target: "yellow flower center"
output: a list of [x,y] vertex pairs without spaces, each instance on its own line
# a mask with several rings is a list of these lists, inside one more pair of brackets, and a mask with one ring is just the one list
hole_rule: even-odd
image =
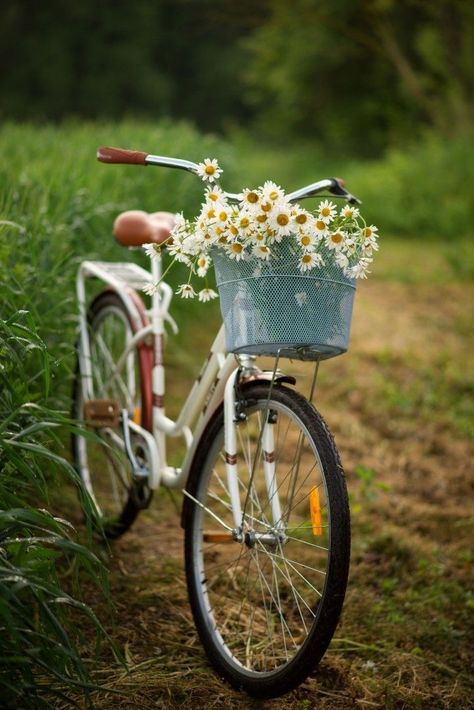
[[304,246],[308,246],[311,242],[311,240],[309,236],[306,235],[301,238],[301,244]]
[[238,234],[239,233],[237,228],[233,225],[231,225],[229,229],[229,230],[233,236],[237,236]]
[[273,191],[269,194],[269,198],[274,201],[275,200],[278,198],[279,194],[277,191]]
[[312,258],[311,255],[307,254],[305,254],[304,256],[303,254],[302,261],[304,263],[310,263]]
[[329,207],[323,207],[321,211],[321,215],[324,217],[328,217],[331,213],[331,211]]
[[369,238],[373,233],[372,229],[369,228],[371,227],[367,227],[362,230],[363,237],[365,238]]
[[255,236],[254,238],[258,241],[263,241],[265,237],[264,236],[262,233],[258,232]]
[[201,257],[198,261],[198,265],[200,268],[204,268],[206,266],[207,262],[205,257]]
[[222,221],[226,221],[228,215],[227,214],[225,211],[221,211],[219,214],[219,219]]
[[239,243],[237,242],[232,244],[231,248],[233,252],[239,254],[242,252],[243,248],[243,246]]
[[218,195],[215,193],[209,193],[208,198],[213,201],[217,201],[218,199]]
[[221,236],[218,241],[219,241],[220,244],[225,244],[227,243],[227,239],[225,235],[223,236]]
[[277,223],[281,226],[285,226],[289,223],[289,219],[288,215],[284,214],[279,214],[277,217]]
[[211,165],[206,165],[205,169],[205,173],[208,175],[212,175],[214,174],[216,170],[214,166],[210,164]]
[[254,204],[258,202],[258,195],[254,192],[249,192],[248,194],[247,192],[246,198],[248,202]]
[[216,228],[216,233],[218,236],[224,233],[224,229],[223,229],[219,227]]
[[299,224],[305,224],[307,220],[307,215],[303,213],[299,214],[298,214],[296,218],[296,222]]
[[324,230],[326,227],[325,223],[321,220],[317,220],[316,223],[316,228],[319,230]]
[[267,212],[268,212],[272,209],[272,205],[268,202],[261,205],[261,207],[262,211]]
[[215,211],[212,207],[207,213],[208,218],[211,219],[215,217]]
[[247,218],[245,217],[240,220],[240,227],[244,229],[248,227],[250,223],[250,220]]
[[260,223],[264,223],[267,219],[267,215],[265,214],[259,214],[256,216],[256,220]]
[[337,232],[336,234],[331,235],[331,239],[334,243],[339,244],[342,240],[343,238],[341,234]]

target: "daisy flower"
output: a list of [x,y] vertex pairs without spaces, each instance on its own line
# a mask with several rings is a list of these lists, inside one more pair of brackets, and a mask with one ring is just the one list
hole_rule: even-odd
[[265,261],[269,260],[271,255],[271,251],[269,247],[263,244],[258,244],[253,247],[252,252],[256,257]]
[[276,234],[280,236],[285,236],[289,234],[293,231],[291,209],[290,205],[285,200],[276,204],[270,219],[271,228],[275,230]]
[[225,200],[225,196],[222,189],[216,185],[207,187],[205,191],[205,195],[206,201],[217,202]]
[[310,213],[303,209],[298,208],[294,212],[293,218],[297,228],[300,229],[306,229],[310,223],[311,216]]
[[328,200],[320,202],[319,209],[319,216],[318,218],[326,224],[328,224],[333,221],[333,220],[336,215],[336,205]]
[[326,236],[326,244],[328,247],[330,249],[338,251],[342,248],[344,244],[345,236],[344,232],[340,230],[335,231],[330,233]]
[[159,244],[149,243],[151,244],[147,244],[143,245],[143,248],[146,254],[149,258],[157,258],[157,257],[160,253],[161,249]]
[[219,205],[215,211],[215,217],[217,222],[221,225],[227,223],[231,216],[231,212],[229,208],[225,205]]
[[197,273],[199,277],[204,277],[208,270],[210,263],[210,257],[205,254],[201,254],[198,258],[196,263],[197,267]]
[[262,212],[267,213],[271,212],[272,209],[274,205],[275,204],[269,201],[262,201],[260,205],[260,210],[261,208]]
[[241,260],[244,256],[244,245],[238,241],[234,241],[228,245],[226,250],[229,258],[233,259],[237,261]]
[[361,246],[363,253],[367,256],[371,256],[373,251],[378,251],[379,247],[378,243],[377,243],[375,235],[369,238],[365,238]]
[[349,266],[349,260],[347,256],[343,253],[341,251],[337,251],[334,258],[336,263],[340,268],[345,269]]
[[260,196],[257,190],[244,189],[240,196],[240,207],[249,209],[253,211],[259,207]]
[[184,249],[182,244],[178,242],[174,242],[169,246],[169,251],[170,255],[174,257],[178,262],[183,263],[189,266],[190,262],[189,258],[185,252],[184,254]]
[[323,265],[323,261],[321,255],[317,254],[314,252],[306,252],[300,257],[299,264],[299,268],[301,272],[307,271],[317,266]]
[[373,225],[372,225],[362,228],[360,234],[362,238],[366,239],[373,238],[377,236],[378,228]]
[[284,196],[284,192],[282,188],[272,181],[266,181],[263,186],[260,188],[262,196],[263,201],[268,201],[275,202],[281,200]]
[[208,249],[217,240],[217,236],[213,231],[205,229],[201,229],[196,231],[196,235],[197,239],[201,246],[201,248]]
[[222,172],[224,171],[220,168],[216,159],[212,159],[206,158],[204,161],[198,164],[197,174],[201,177],[203,181],[213,182],[218,179]]
[[314,221],[314,226],[317,233],[321,236],[325,236],[327,233],[327,226],[326,222],[319,218]]
[[345,270],[346,275],[352,278],[367,278],[367,274],[371,272],[368,271],[368,267],[372,261],[372,259],[367,257],[363,257],[357,264]]
[[268,236],[265,232],[260,230],[257,230],[251,234],[251,239],[258,244],[260,244],[265,243],[265,242],[268,237]]
[[357,246],[356,243],[353,238],[350,237],[345,239],[342,249],[343,249],[344,253],[350,256],[354,254],[356,250]]
[[236,239],[239,235],[239,231],[235,224],[230,224],[228,227],[229,238],[232,239]]
[[200,302],[205,302],[209,301],[218,297],[218,295],[214,290],[209,288],[206,288],[201,290],[198,294],[198,298]]
[[191,284],[183,284],[178,287],[176,294],[181,296],[183,298],[194,298],[196,294]]
[[259,212],[259,213],[255,215],[255,221],[261,226],[265,223],[266,223],[268,219],[268,215],[267,214],[263,212]]
[[347,205],[343,206],[340,212],[340,216],[345,219],[356,219],[360,214],[359,209],[352,206],[353,205],[345,204]]
[[216,204],[211,202],[212,203],[205,203],[202,210],[199,218],[207,222],[205,223],[214,221],[216,218]]
[[159,288],[158,283],[154,283],[150,282],[143,286],[142,291],[146,294],[150,296],[154,296],[153,295],[158,292]]
[[251,213],[245,210],[242,210],[235,219],[234,223],[237,228],[242,236],[248,236],[254,231],[254,227],[252,223],[252,217]]
[[311,251],[315,246],[317,242],[316,236],[311,234],[307,232],[301,232],[296,235],[296,239],[299,245],[306,251]]

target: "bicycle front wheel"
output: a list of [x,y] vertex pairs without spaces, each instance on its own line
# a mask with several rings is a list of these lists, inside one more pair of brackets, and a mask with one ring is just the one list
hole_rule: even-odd
[[347,582],[350,552],[349,510],[344,475],[333,440],[322,418],[307,400],[289,388],[275,384],[269,397],[269,383],[252,383],[243,388],[242,410],[246,418],[237,424],[237,466],[242,518],[239,532],[233,518],[226,468],[222,406],[214,415],[201,438],[190,473],[188,491],[195,500],[187,497],[184,510],[186,571],[189,596],[197,630],[211,663],[232,685],[260,698],[278,697],[299,685],[321,659],[333,635],[340,615]]
[[[103,291],[91,304],[88,315],[89,335],[91,358],[91,393],[96,401],[108,401],[120,411],[127,410],[129,418],[144,428],[151,429],[151,396],[146,396],[146,385],[151,382],[151,360],[144,348],[132,348],[126,358],[122,356],[134,334],[134,324],[119,295],[111,291]],[[72,449],[76,468],[95,505],[97,526],[109,538],[116,538],[125,532],[133,523],[139,511],[149,501],[151,493],[144,482],[134,481],[130,463],[125,452],[124,436],[121,421],[112,424],[93,428],[87,437],[74,433],[72,437]],[[80,371],[77,362],[73,396],[73,418],[85,421],[87,416]],[[146,449],[139,437],[131,432],[131,442],[135,457],[142,463],[146,463]],[[117,364],[122,359],[124,365],[117,371]]]

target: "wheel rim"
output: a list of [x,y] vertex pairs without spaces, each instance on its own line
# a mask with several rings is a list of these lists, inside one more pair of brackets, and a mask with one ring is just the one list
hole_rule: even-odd
[[[100,310],[95,317],[90,328],[92,391],[95,399],[109,399],[118,402],[120,410],[127,409],[129,417],[140,423],[141,413],[140,375],[137,351],[133,349],[127,358],[121,371],[111,380],[110,375],[133,334],[127,316],[118,306],[108,305]],[[78,456],[81,475],[88,491],[95,502],[99,516],[106,521],[116,519],[121,513],[128,499],[133,480],[130,464],[124,452],[122,427],[118,426],[92,430],[93,437],[78,437]],[[82,387],[79,403],[79,417],[84,418]]]
[[[281,403],[271,402],[276,488],[281,503],[281,520],[275,520],[265,481],[263,452],[259,451],[255,467],[254,462],[266,401],[260,401],[247,414],[247,420],[237,426],[238,438],[237,462],[242,506],[245,510],[241,542],[233,541],[217,523],[212,513],[231,528],[235,528],[230,507],[225,468],[225,454],[222,438],[212,448],[197,496],[206,508],[197,509],[194,536],[200,543],[195,559],[195,571],[199,601],[211,636],[228,662],[251,675],[273,674],[296,658],[314,631],[325,595],[331,544],[328,496],[319,455],[306,427],[290,408]],[[251,476],[254,468],[252,491],[247,503],[245,489]]]

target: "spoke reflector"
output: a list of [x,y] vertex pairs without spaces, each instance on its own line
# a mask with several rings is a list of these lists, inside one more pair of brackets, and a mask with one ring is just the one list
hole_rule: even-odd
[[317,487],[313,487],[310,492],[309,498],[311,519],[312,525],[312,531],[314,536],[318,536],[322,535],[322,526],[321,511],[319,491]]

